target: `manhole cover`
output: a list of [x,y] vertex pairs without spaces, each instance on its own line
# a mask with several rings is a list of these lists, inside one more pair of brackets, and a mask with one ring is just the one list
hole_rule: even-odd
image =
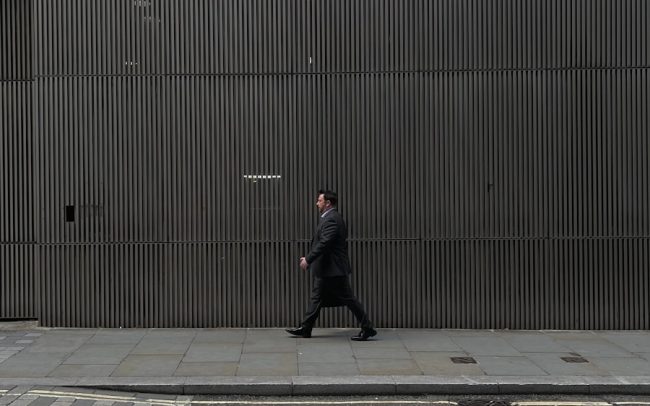
[[459,364],[475,364],[477,363],[475,359],[471,357],[451,357],[451,361],[454,363]]
[[510,406],[510,402],[499,400],[492,400],[476,399],[471,400],[462,400],[458,402],[458,406]]
[[569,356],[565,357],[561,357],[561,359],[568,363],[588,363],[588,362],[585,358],[578,356]]

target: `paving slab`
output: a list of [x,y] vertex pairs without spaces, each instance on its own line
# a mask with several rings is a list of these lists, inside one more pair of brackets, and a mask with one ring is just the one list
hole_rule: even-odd
[[446,334],[442,332],[425,331],[419,334],[416,330],[406,330],[408,331],[398,333],[407,351],[428,352],[433,352],[437,351],[442,352],[453,352],[462,351],[461,347],[452,341],[452,339]]
[[574,352],[584,356],[611,357],[634,357],[634,354],[628,351],[614,343],[607,340],[591,332],[562,332],[560,333],[548,333],[557,343],[570,349]]
[[320,351],[306,350],[302,349],[298,351],[298,362],[303,363],[331,363],[338,362],[340,363],[355,362],[355,355],[349,347],[347,350],[339,351],[326,350]]
[[99,329],[87,342],[87,344],[132,344],[134,345],[138,343],[143,339],[147,332],[145,329],[117,329],[119,330],[111,329]]
[[650,353],[650,331],[645,331],[643,332],[596,332],[594,334],[608,341],[613,343],[627,351],[634,353]]
[[161,339],[194,339],[198,332],[196,329],[179,329],[157,328],[147,329],[146,332],[145,338],[154,339],[158,338]]
[[47,375],[51,377],[107,377],[111,375],[117,367],[117,365],[60,365]]
[[483,330],[479,329],[440,329],[439,331],[444,333],[451,337],[482,337],[487,338],[500,336],[495,330],[487,329]]
[[611,374],[607,371],[600,368],[592,362],[578,363],[573,363],[567,362],[562,359],[564,357],[574,357],[574,355],[570,353],[529,353],[525,356],[549,375],[560,376],[607,376]]
[[298,364],[299,376],[356,376],[361,375],[358,366],[356,362],[350,362],[349,360],[346,362],[335,362],[331,363],[325,362],[299,362]]
[[183,363],[200,362],[239,362],[242,352],[242,344],[203,343],[193,343],[188,348],[183,359]]
[[540,368],[527,358],[523,356],[509,356],[505,357],[485,356],[475,356],[479,366],[487,375],[525,376],[547,376],[546,372]]
[[246,353],[241,356],[237,373],[238,376],[293,376],[298,374],[297,357],[295,353]]
[[352,341],[347,337],[343,339],[350,343],[350,344],[353,349],[360,348],[365,348],[382,349],[386,351],[390,351],[398,349],[402,349],[407,350],[404,342],[397,338],[391,339],[386,339],[383,337],[372,338],[366,341]]
[[173,375],[182,377],[203,376],[235,376],[239,366],[239,362],[181,362]]
[[[287,334],[284,329],[278,328],[254,328],[252,329],[245,329],[247,339],[255,340],[256,339],[268,340],[277,339],[282,340],[288,338],[296,338]],[[316,333],[320,329],[315,329]],[[330,331],[331,329],[326,330]]]
[[139,355],[184,355],[187,351],[194,337],[165,338],[159,336],[153,337],[145,336],[135,347],[130,354]]
[[522,332],[507,332],[500,335],[504,340],[514,348],[521,353],[543,353],[547,352],[554,353],[570,352],[570,349],[560,344],[551,337],[545,334]]
[[62,363],[66,364],[87,365],[100,365],[104,364],[109,365],[118,365],[134,348],[134,344],[84,344]]
[[52,336],[91,336],[95,334],[99,330],[95,328],[67,328],[43,328],[42,331],[47,332],[43,335]]
[[641,375],[646,376],[650,376],[650,362],[644,359],[623,357],[624,358],[610,357],[588,357],[589,361],[593,363],[601,369],[608,372],[610,375],[617,376],[636,376]]
[[10,346],[6,346],[0,347],[4,351],[13,352],[17,352],[21,351],[26,347],[22,346],[19,346],[14,345]]
[[354,356],[358,359],[408,359],[408,360],[412,359],[412,354],[405,350],[407,349],[399,348],[392,349],[388,351],[384,348],[359,347],[355,347],[353,350]]
[[297,344],[297,350],[301,352],[304,351],[329,351],[327,352],[342,351],[352,353],[352,349],[351,342],[347,340],[343,341],[337,340],[335,341],[331,340],[323,342],[316,342],[310,339],[306,340],[298,340],[296,344]]
[[361,375],[422,375],[422,372],[417,363],[411,359],[359,359],[357,362]]
[[482,336],[458,336],[451,339],[466,352],[470,354],[486,356],[519,356],[522,354],[518,351],[505,340],[503,338],[495,336],[486,337]]
[[112,376],[119,377],[169,377],[173,376],[182,359],[182,355],[130,355],[113,371]]
[[59,353],[72,353],[78,349],[87,341],[92,337],[92,334],[71,334],[48,334],[38,338],[35,342],[26,347],[26,352],[39,353],[50,353],[54,352]]
[[198,331],[192,344],[207,343],[236,344],[242,344],[245,340],[248,332],[244,329],[206,329]]
[[8,359],[0,363],[0,378],[32,378],[45,377],[51,372],[58,367],[69,354],[65,353],[44,353],[22,353],[15,355]]
[[264,352],[269,353],[278,353],[282,352],[289,353],[295,353],[297,346],[297,338],[287,336],[285,332],[285,336],[277,338],[271,336],[267,338],[256,336],[248,336],[243,345],[243,353],[260,353]]
[[452,357],[466,357],[467,353],[450,352],[452,353],[438,352],[412,352],[411,355],[425,375],[440,376],[466,376],[485,375],[485,372],[475,363],[459,364],[452,362]]
[[43,377],[35,378],[23,377],[21,378],[4,378],[0,379],[0,384],[5,387],[8,386],[13,388],[21,386],[28,387],[43,386],[56,387],[75,386],[78,384],[79,378],[71,377]]

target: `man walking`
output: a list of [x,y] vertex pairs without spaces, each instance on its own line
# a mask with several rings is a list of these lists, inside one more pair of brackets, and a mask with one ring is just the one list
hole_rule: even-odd
[[344,305],[350,309],[361,325],[361,331],[350,339],[357,341],[364,341],[377,334],[361,304],[352,291],[349,280],[349,275],[351,271],[347,250],[347,228],[343,219],[336,209],[337,197],[335,192],[319,190],[317,204],[320,215],[319,223],[311,244],[311,250],[307,256],[300,258],[300,267],[304,270],[311,269],[314,280],[310,306],[300,327],[286,330],[290,334],[307,338],[311,337],[312,329],[322,307],[328,307]]

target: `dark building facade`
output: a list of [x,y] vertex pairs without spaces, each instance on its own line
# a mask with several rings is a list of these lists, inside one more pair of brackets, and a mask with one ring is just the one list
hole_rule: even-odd
[[[354,287],[379,327],[558,329],[650,329],[650,128],[649,124],[650,0],[3,0],[0,4],[0,319],[35,318],[44,326],[158,327],[285,326],[298,322],[308,300],[310,278],[298,268],[298,258],[306,252],[316,220],[315,191],[324,187],[336,190],[349,228]],[[346,309],[330,309],[322,316],[322,326],[354,325]]]

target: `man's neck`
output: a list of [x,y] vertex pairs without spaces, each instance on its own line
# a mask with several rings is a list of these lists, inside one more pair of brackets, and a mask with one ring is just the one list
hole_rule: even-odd
[[326,216],[328,213],[334,209],[334,207],[331,207],[327,209],[321,214],[321,218]]

